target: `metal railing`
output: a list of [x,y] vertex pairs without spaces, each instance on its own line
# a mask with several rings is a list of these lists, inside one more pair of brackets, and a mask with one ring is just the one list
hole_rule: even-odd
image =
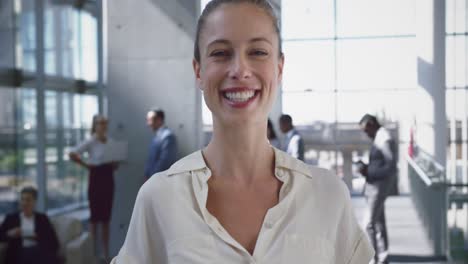
[[448,200],[445,168],[439,164],[429,155],[422,150],[418,150],[416,157],[407,156],[408,166],[408,174],[412,199],[418,214],[431,243],[434,256],[450,256],[450,252],[448,244],[447,219]]

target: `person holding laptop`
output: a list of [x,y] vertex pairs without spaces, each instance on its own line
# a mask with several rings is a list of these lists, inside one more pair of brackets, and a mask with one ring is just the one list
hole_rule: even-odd
[[[114,190],[114,179],[113,174],[119,164],[115,161],[109,161],[107,152],[113,141],[107,134],[107,127],[108,121],[103,115],[95,115],[93,119],[91,132],[92,136],[75,147],[69,154],[71,160],[89,170],[88,191],[88,196],[90,211],[90,228],[94,241],[97,242],[97,225],[101,225],[103,253],[106,260],[109,256],[109,226],[111,215]],[[86,162],[81,155],[85,153],[89,154]]]

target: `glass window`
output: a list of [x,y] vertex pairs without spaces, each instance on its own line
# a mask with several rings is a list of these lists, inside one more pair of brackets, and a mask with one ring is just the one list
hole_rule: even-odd
[[282,13],[282,36],[285,40],[290,39],[330,38],[334,36],[334,1],[330,0],[296,0],[294,1],[282,1],[281,11]]
[[447,36],[446,41],[446,83],[447,87],[461,87],[467,85],[467,75],[466,71],[467,59],[467,55],[466,51],[468,48],[468,44],[466,36]]
[[446,33],[463,33],[467,31],[466,12],[466,0],[446,0]]
[[335,93],[325,92],[283,92],[282,97],[283,113],[288,114],[291,116],[295,125],[302,125],[311,124],[317,122],[327,122],[332,123],[335,119],[335,108],[334,99]]
[[80,73],[75,75],[87,81],[97,81],[98,66],[97,41],[97,22],[96,18],[89,13],[83,11],[79,13],[79,23],[81,38],[79,43],[81,44],[79,49],[81,50],[82,56],[80,62]]
[[344,92],[338,93],[337,100],[337,117],[339,123],[357,123],[362,117],[366,113],[377,115],[382,122],[385,120],[390,121],[411,120],[414,115],[414,109],[411,107],[417,99],[416,89],[412,90],[404,91],[392,91],[386,92],[380,91]]
[[98,109],[97,105],[98,103],[96,96],[88,95],[75,95],[63,92],[46,91],[46,107],[47,140],[46,149],[48,204],[49,209],[62,207],[69,204],[82,201],[86,198],[87,175],[87,171],[73,163],[69,160],[68,155],[69,151],[80,142],[89,136],[89,132],[91,124],[92,116],[96,114]]
[[22,89],[20,90],[9,88],[0,87],[0,198],[0,215],[10,212],[17,209],[18,191],[25,186],[36,186],[36,175],[37,153],[35,148],[36,142],[36,129],[35,124],[36,114],[35,91],[31,89]]
[[351,1],[347,0],[337,0],[337,35],[340,37],[367,36],[382,36],[415,34],[415,0],[355,0]]
[[330,41],[285,41],[284,44],[285,63],[283,75],[283,83],[282,87],[283,91],[327,90],[334,90],[335,86],[335,75],[334,42]]
[[467,118],[468,114],[463,112],[463,108],[465,100],[465,97],[468,96],[468,93],[465,93],[465,90],[461,89],[447,89],[446,94],[446,104],[447,118],[449,122],[452,118],[454,118],[459,122],[460,122],[465,118]]
[[21,0],[21,12],[19,16],[19,41],[18,45],[20,52],[17,63],[23,70],[34,72],[36,69],[36,57],[35,53],[36,47],[36,36],[35,19],[36,19],[34,11],[35,7],[35,2],[32,0]]
[[415,42],[414,38],[387,38],[385,39],[363,39],[343,40],[337,42],[337,64],[338,90],[377,89],[407,89],[417,87],[417,71],[415,47]]
[[45,70],[47,74],[77,79],[82,79],[92,82],[97,81],[97,64],[98,60],[97,45],[97,19],[87,11],[77,9],[71,6],[65,5],[58,5],[55,1],[49,0],[46,5],[45,18]]
[[15,46],[15,28],[13,12],[13,1],[1,1],[0,4],[0,64],[0,68],[14,68],[15,64]]
[[16,145],[17,137],[15,132],[14,111],[14,89],[1,88],[0,91],[0,198],[0,215],[13,211],[17,207],[16,178],[16,171],[18,162],[19,162],[16,150]]

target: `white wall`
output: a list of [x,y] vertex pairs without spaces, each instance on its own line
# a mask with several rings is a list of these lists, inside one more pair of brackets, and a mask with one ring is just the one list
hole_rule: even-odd
[[170,0],[110,0],[107,5],[108,19],[107,28],[108,79],[106,91],[108,102],[108,115],[110,119],[110,134],[118,139],[129,140],[129,158],[116,173],[116,186],[111,227],[111,255],[115,255],[123,243],[137,192],[143,181],[143,172],[151,134],[145,123],[146,112],[153,107],[160,107],[165,110],[167,124],[176,134],[179,147],[179,157],[196,150],[199,146],[201,123],[199,100],[200,93],[196,88],[192,70],[193,36],[195,29],[196,9],[191,14],[184,2]]

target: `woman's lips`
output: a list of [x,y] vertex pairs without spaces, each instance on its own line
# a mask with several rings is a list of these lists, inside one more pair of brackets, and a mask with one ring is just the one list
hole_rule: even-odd
[[255,100],[258,96],[260,92],[259,90],[241,87],[234,87],[236,88],[231,88],[225,89],[221,91],[223,98],[230,106],[237,108],[241,108],[246,107]]

